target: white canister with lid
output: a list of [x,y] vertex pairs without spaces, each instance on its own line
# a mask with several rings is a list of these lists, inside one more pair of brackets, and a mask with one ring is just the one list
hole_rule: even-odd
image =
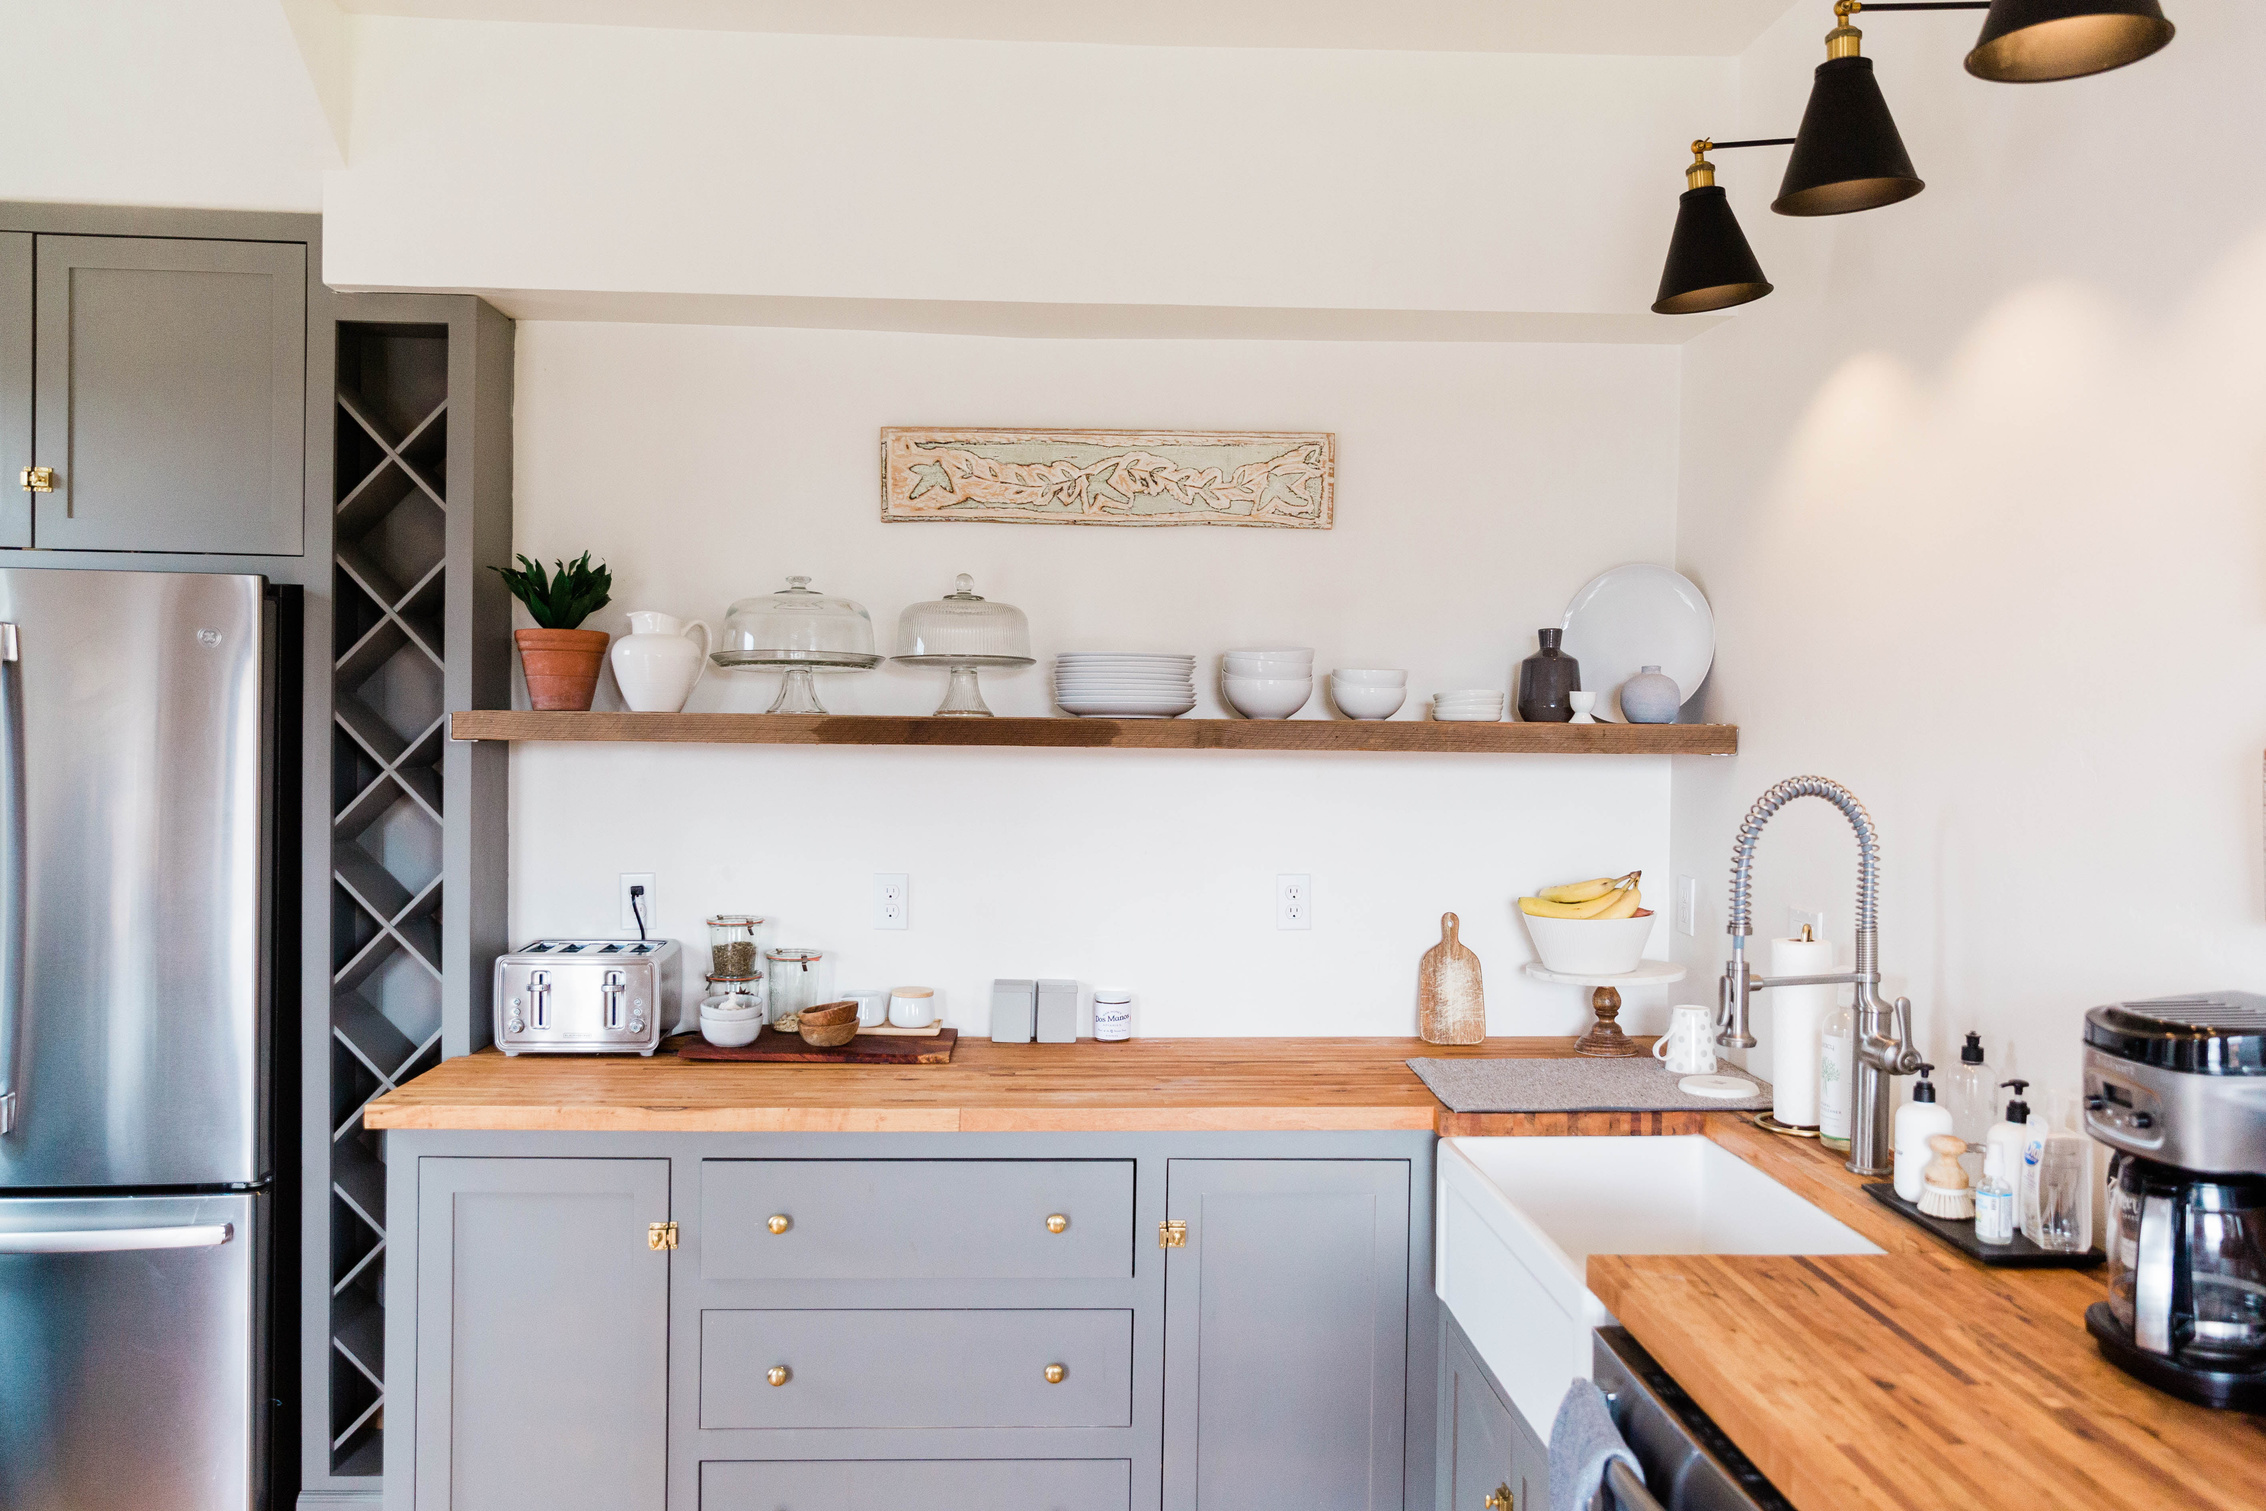
[[937,1020],[937,1006],[933,989],[925,986],[903,986],[892,990],[887,1017],[891,1025],[902,1028],[925,1028]]
[[1129,1040],[1132,1036],[1131,994],[1122,990],[1096,988],[1093,997],[1093,1036],[1096,1041],[1108,1042]]

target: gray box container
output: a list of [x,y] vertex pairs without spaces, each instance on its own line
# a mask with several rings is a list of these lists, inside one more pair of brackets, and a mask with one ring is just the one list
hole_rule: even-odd
[[1036,1040],[1045,1043],[1074,1043],[1077,1039],[1078,1002],[1078,983],[1073,980],[1041,980],[1037,982]]
[[990,1034],[993,1043],[1027,1043],[1032,1041],[1035,1028],[1038,983],[1032,980],[1000,979],[993,983]]

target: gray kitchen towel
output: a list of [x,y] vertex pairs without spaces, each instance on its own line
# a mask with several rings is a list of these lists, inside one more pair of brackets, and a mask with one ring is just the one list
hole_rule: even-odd
[[1756,1083],[1755,1096],[1725,1100],[1692,1096],[1679,1090],[1678,1080],[1649,1055],[1620,1059],[1413,1058],[1405,1062],[1450,1110],[1457,1113],[1703,1110],[1767,1110],[1772,1104],[1772,1087],[1755,1075],[1726,1064],[1721,1073]]
[[1642,1478],[1643,1470],[1614,1424],[1605,1395],[1591,1380],[1577,1379],[1570,1384],[1556,1414],[1547,1449],[1549,1511],[1588,1511],[1610,1459],[1624,1459]]

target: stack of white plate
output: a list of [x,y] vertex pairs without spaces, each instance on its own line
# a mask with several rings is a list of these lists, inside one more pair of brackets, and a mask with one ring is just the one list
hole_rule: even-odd
[[1055,663],[1055,702],[1069,713],[1084,716],[1131,718],[1169,718],[1188,712],[1197,702],[1193,681],[1194,655],[1084,652],[1060,654]]
[[1432,719],[1441,722],[1498,722],[1503,718],[1505,707],[1505,694],[1487,689],[1466,689],[1436,693],[1431,705]]

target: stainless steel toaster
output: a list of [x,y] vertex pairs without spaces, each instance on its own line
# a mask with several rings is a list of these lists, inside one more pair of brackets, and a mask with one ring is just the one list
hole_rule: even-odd
[[666,1022],[676,1017],[681,991],[681,947],[675,940],[542,939],[496,959],[494,970],[494,1043],[508,1055],[527,1053],[636,1053],[651,1055],[661,1042]]

